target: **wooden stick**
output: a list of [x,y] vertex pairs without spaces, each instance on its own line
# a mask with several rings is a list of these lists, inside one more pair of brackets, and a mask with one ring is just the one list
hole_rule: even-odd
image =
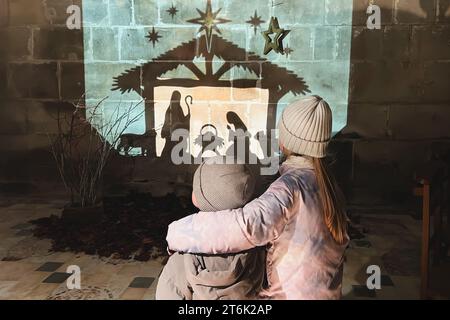
[[422,245],[421,268],[421,299],[427,299],[428,283],[429,255],[429,244],[430,228],[429,230],[430,222],[430,186],[428,181],[424,181],[423,186],[423,200],[422,235]]

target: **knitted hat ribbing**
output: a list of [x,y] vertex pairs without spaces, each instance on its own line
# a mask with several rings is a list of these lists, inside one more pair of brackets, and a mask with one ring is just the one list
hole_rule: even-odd
[[204,161],[197,169],[194,175],[193,184],[193,192],[200,210],[207,212],[238,208],[244,206],[253,196],[255,185],[255,178],[252,174],[250,168],[244,164],[225,164],[225,157],[212,157]]
[[309,96],[292,103],[284,109],[278,124],[279,132],[279,141],[285,148],[292,152],[299,154],[318,158],[322,158],[326,156],[326,148],[331,138],[332,126],[332,112],[327,102],[318,96]]

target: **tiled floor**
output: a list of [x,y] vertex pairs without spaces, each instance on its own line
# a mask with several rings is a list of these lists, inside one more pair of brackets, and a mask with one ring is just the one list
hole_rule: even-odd
[[[33,237],[30,230],[32,226],[28,221],[60,212],[66,201],[47,201],[33,198],[11,200],[11,199],[0,199],[0,299],[154,299],[157,280],[163,266],[162,259],[145,262],[111,259],[71,252],[49,252],[50,244],[48,240],[40,240]],[[361,214],[355,219],[358,223],[358,229],[364,231],[365,238],[352,241],[346,253],[346,261],[344,269],[343,294],[344,299],[419,299],[419,275],[420,223],[407,215],[387,215],[381,214]],[[379,265],[382,274],[380,290],[368,290],[366,284],[367,276],[366,270],[368,265]],[[67,276],[67,267],[71,265],[78,265],[81,271],[81,289],[68,290],[66,282]]]
[[[421,222],[414,219],[409,215],[387,214],[381,213],[377,214],[365,214],[353,215],[353,220],[357,222],[357,229],[363,231],[364,238],[352,240],[346,252],[346,261],[344,269],[343,294],[344,299],[419,299],[420,279],[419,269],[421,230]],[[367,279],[373,273],[368,274],[366,268],[371,265],[379,266],[381,273],[381,290],[368,290],[366,283]]]

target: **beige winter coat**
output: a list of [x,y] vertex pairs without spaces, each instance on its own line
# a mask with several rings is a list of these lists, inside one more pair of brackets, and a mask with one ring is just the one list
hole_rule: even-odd
[[174,222],[169,227],[167,238],[169,249],[182,252],[217,254],[238,252],[259,246],[268,246],[266,266],[269,288],[260,294],[260,298],[277,299],[339,299],[341,294],[343,255],[348,241],[343,244],[336,244],[324,222],[322,210],[318,195],[318,188],[314,171],[310,162],[303,157],[290,157],[280,168],[281,177],[276,180],[263,195],[240,209],[222,211],[214,214],[203,212],[189,216]]

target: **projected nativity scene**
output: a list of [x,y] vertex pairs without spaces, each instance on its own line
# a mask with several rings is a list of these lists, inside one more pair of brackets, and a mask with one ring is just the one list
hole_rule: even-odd
[[[84,96],[86,104],[78,102],[73,113],[57,127],[74,126],[73,134],[67,136],[62,130],[52,146],[63,179],[69,187],[72,201],[64,208],[61,218],[53,217],[35,221],[38,236],[54,238],[53,249],[94,252],[102,256],[143,261],[163,256],[165,251],[164,229],[171,220],[180,218],[195,210],[191,200],[193,174],[200,163],[213,156],[226,156],[237,162],[243,162],[253,166],[258,185],[255,194],[260,193],[273,179],[278,169],[277,140],[272,138],[272,129],[276,128],[277,114],[280,100],[287,95],[300,96],[311,91],[304,78],[262,56],[270,53],[286,57],[294,51],[282,42],[289,31],[281,28],[277,18],[270,18],[265,32],[262,18],[255,12],[254,17],[244,23],[251,25],[252,31],[261,30],[259,39],[265,46],[258,55],[226,39],[221,30],[222,26],[233,21],[222,16],[220,7],[213,10],[212,1],[207,0],[204,11],[197,8],[198,18],[187,19],[186,23],[196,25],[195,30],[185,39],[181,39],[159,55],[131,68],[120,68],[120,72],[106,79],[104,73],[92,69],[106,66],[104,62],[85,63],[87,88],[104,83],[113,85],[104,88],[113,98],[93,99],[104,93],[87,90]],[[153,26],[135,42],[140,46],[153,51],[166,40],[158,27]],[[269,161],[277,161],[269,176],[259,176],[259,167],[274,164]],[[73,153],[87,140],[87,155],[100,155],[101,162],[93,156],[84,157],[84,153]],[[171,17],[177,13],[172,9]]]
[[[0,0],[0,165],[0,300],[135,299],[237,299],[448,299],[450,295],[450,135],[449,131],[450,7],[449,0],[263,0],[253,1],[231,0]],[[193,306],[184,301],[179,309],[165,303],[160,311],[170,319],[195,313],[213,318],[214,308]],[[227,158],[237,165],[212,163]],[[236,313],[252,311],[238,307],[227,310]],[[275,307],[266,314],[275,317]]]
[[[145,116],[146,132],[153,132],[155,143],[144,139],[157,150],[149,150],[144,146],[147,151],[141,155],[170,159],[170,154],[177,141],[171,141],[171,133],[177,129],[186,129],[189,133],[189,149],[191,157],[202,157],[204,152],[209,150],[217,154],[226,154],[236,139],[229,141],[228,137],[234,137],[233,131],[240,130],[247,134],[245,138],[249,153],[260,159],[271,155],[263,153],[257,136],[268,133],[275,128],[276,122],[277,102],[289,92],[299,95],[309,92],[308,87],[303,79],[287,69],[280,67],[253,53],[250,53],[213,33],[208,41],[208,35],[202,35],[171,50],[143,65],[126,71],[115,79],[114,89],[123,92],[135,91],[145,99]],[[182,66],[186,68],[197,78],[160,78],[167,72]],[[241,68],[253,74],[254,79],[236,78],[230,80],[221,78],[233,68]],[[204,73],[193,60],[197,58],[204,58]],[[200,142],[202,137],[212,139],[209,147]],[[252,101],[251,108],[244,100]],[[207,45],[211,42],[210,52]]]

